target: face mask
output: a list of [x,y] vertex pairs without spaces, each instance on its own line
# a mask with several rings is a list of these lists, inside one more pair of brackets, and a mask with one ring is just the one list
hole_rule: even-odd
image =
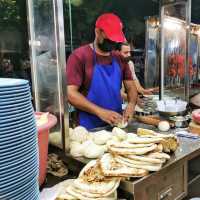
[[116,49],[116,43],[108,39],[104,39],[102,43],[98,43],[98,46],[101,51],[106,52],[110,52],[115,49]]

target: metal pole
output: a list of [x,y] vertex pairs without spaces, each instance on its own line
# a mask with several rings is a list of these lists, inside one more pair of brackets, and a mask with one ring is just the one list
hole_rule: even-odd
[[72,52],[74,48],[73,45],[73,34],[72,19],[72,13],[71,4],[71,0],[68,0],[69,14],[69,18],[70,32],[70,48],[71,52]]
[[65,152],[66,147],[65,140],[69,131],[69,121],[67,103],[66,78],[65,74],[66,68],[65,48],[64,27],[63,6],[63,1],[61,0],[53,0],[53,8],[55,24],[54,24],[56,43],[57,64],[58,68],[57,67],[58,81],[58,92],[59,96],[60,122],[62,135],[62,139],[63,151]]
[[165,47],[164,42],[163,25],[164,8],[164,6],[162,6],[162,2],[160,2],[160,7],[159,11],[160,11],[159,17],[160,21],[159,26],[160,31],[159,32],[159,37],[158,52],[159,58],[158,56],[159,62],[158,60],[159,66],[159,73],[160,75],[159,77],[160,81],[159,79],[160,84],[159,89],[159,99],[162,100],[164,96],[164,53]]
[[32,89],[34,97],[34,102],[36,111],[40,111],[39,95],[38,90],[37,72],[36,68],[37,64],[35,59],[36,57],[36,48],[35,50],[36,42],[35,33],[34,26],[35,28],[34,21],[34,10],[33,1],[31,0],[27,0],[27,2],[26,3],[28,12],[27,19],[29,26],[29,36],[30,40],[29,41],[29,46],[31,65],[31,76],[33,81],[32,82]]
[[144,80],[145,87],[148,87],[147,83],[148,83],[147,71],[148,69],[148,62],[149,58],[147,57],[149,57],[148,52],[148,45],[149,31],[149,18],[145,20],[145,28],[146,26],[145,34],[145,67],[144,74],[144,78],[145,82]]
[[190,84],[189,66],[190,49],[190,31],[191,15],[191,0],[187,0],[186,5],[186,52],[185,59],[186,57],[185,62],[185,100],[189,102]]

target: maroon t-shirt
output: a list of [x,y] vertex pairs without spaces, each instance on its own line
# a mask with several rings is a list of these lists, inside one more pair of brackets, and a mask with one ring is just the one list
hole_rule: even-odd
[[[82,46],[72,52],[67,61],[67,70],[66,68],[67,84],[70,85],[75,85],[80,87],[80,92],[81,92],[86,95],[91,83],[93,71],[94,69],[94,55],[93,50],[90,46],[89,44]],[[111,52],[113,53],[109,56],[103,56],[96,53],[96,60],[98,64],[104,64],[104,65],[113,63],[112,62],[112,57],[116,58],[116,59],[119,64],[121,68],[122,74],[122,80],[133,80],[132,74],[130,69],[128,63],[124,61],[123,60],[120,55],[116,52]]]

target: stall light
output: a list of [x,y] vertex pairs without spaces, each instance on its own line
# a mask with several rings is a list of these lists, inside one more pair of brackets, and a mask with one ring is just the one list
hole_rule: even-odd
[[174,30],[181,29],[181,24],[180,23],[175,21],[176,20],[166,19],[165,19],[163,24],[164,28],[170,30]]

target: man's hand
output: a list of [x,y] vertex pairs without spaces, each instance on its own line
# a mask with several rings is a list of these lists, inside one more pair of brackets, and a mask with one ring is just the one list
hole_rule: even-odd
[[122,115],[119,114],[119,113],[112,111],[104,109],[101,109],[98,114],[98,117],[102,120],[111,125],[117,124],[121,122],[122,120]]
[[142,92],[142,94],[147,95],[152,95],[153,93],[153,89],[144,89]]
[[134,114],[135,109],[135,105],[133,103],[129,103],[126,108],[123,115],[124,122],[126,122],[132,119]]

